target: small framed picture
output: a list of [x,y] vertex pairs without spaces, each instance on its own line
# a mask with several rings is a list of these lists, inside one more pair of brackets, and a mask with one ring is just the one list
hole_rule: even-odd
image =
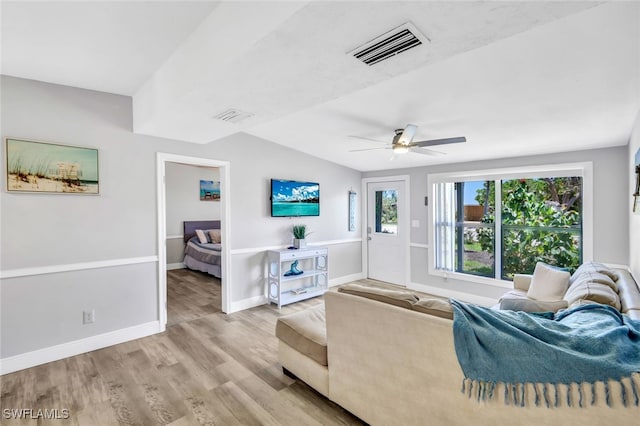
[[352,191],[349,191],[349,206],[348,231],[353,233],[356,229],[356,192]]
[[220,182],[216,181],[200,180],[200,201],[220,201]]
[[5,142],[6,156],[6,173],[7,191],[12,192],[46,193],[51,194],[84,194],[95,195],[99,194],[99,162],[97,149],[49,143],[6,138]]

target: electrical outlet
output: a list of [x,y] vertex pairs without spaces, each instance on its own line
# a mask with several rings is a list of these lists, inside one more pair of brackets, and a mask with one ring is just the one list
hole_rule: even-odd
[[93,309],[89,311],[83,311],[83,324],[90,324],[95,322],[95,309]]

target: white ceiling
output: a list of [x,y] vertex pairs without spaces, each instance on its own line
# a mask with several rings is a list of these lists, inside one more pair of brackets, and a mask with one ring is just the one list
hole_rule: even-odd
[[[621,145],[627,144],[634,119],[640,109],[640,2],[433,2],[365,1],[257,2],[2,2],[2,74],[133,96],[135,132],[205,144],[238,132],[245,132],[359,170],[377,170]],[[431,42],[370,67],[346,54],[355,47],[407,21],[412,22]],[[468,143],[437,147],[445,156],[411,154],[391,156],[391,150],[348,151],[385,145],[349,137],[358,136],[390,142],[395,128],[418,124],[417,140],[466,135]],[[226,123],[212,117],[228,108],[235,108],[255,114],[239,124]]]

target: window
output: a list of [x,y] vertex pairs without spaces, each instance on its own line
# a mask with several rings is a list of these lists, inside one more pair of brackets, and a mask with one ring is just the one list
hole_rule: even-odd
[[397,227],[398,223],[397,218],[397,203],[398,195],[396,190],[392,189],[392,190],[375,191],[375,233],[393,234],[397,234]]
[[591,259],[591,220],[590,216],[591,164],[578,164],[549,167],[540,167],[511,170],[435,175],[430,176],[432,226],[430,234],[433,249],[430,254],[429,269],[431,273],[442,275],[454,273],[472,280],[492,279],[512,280],[515,273],[532,273],[538,260],[574,271],[584,259]]

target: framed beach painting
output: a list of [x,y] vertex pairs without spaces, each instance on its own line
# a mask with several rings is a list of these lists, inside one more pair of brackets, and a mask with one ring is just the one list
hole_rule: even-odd
[[97,149],[9,138],[5,138],[5,144],[6,172],[7,192],[20,192],[58,194],[86,194],[95,195],[99,194],[99,166]]
[[200,201],[220,201],[220,182],[216,181],[200,180]]

